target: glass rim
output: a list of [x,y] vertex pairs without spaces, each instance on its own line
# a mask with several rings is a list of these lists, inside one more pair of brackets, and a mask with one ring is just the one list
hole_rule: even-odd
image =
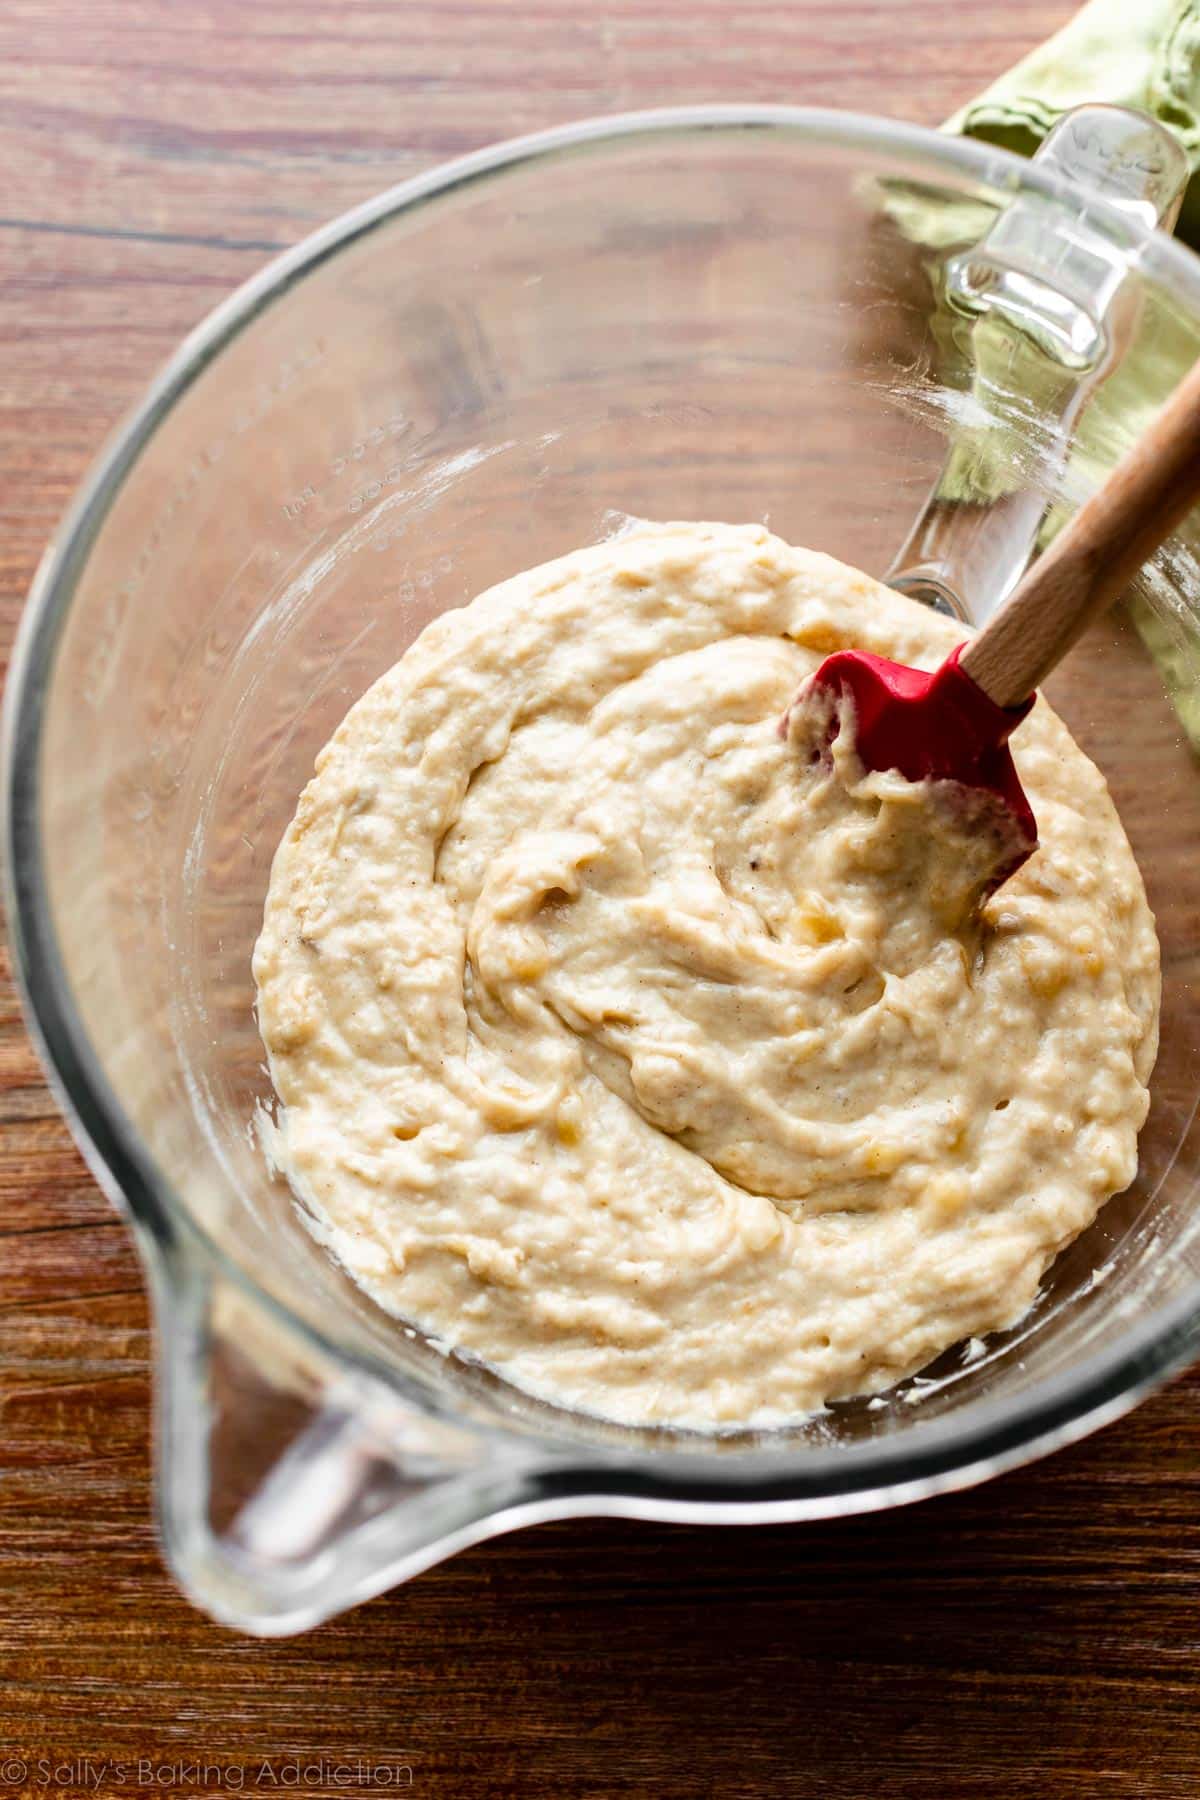
[[[35,573],[17,633],[5,692],[0,753],[7,910],[16,976],[27,1023],[52,1089],[103,1191],[129,1211],[141,1250],[176,1265],[192,1251],[316,1352],[392,1389],[410,1387],[402,1372],[360,1344],[346,1344],[263,1285],[198,1221],[150,1153],[105,1077],[72,995],[51,915],[39,822],[41,730],[56,649],[84,567],[125,479],[167,415],[226,347],[306,276],[380,227],[422,206],[530,165],[635,141],[722,133],[777,133],[818,147],[867,152],[937,175],[949,172],[996,193],[1035,192],[1077,214],[1082,202],[1065,179],[1005,150],[911,124],[825,108],[724,104],[650,110],[595,118],[502,142],[417,175],[344,213],[268,263],[226,298],[186,337],[97,455]],[[864,1510],[967,1484],[1065,1443],[1126,1410],[1200,1348],[1200,1279],[1183,1294],[1066,1373],[1044,1378],[1017,1396],[979,1399],[968,1427],[948,1415],[870,1444],[816,1445],[765,1441],[737,1457],[702,1452],[693,1433],[686,1453],[665,1457],[669,1446],[613,1448],[491,1422],[479,1427],[444,1398],[412,1390],[423,1411],[441,1414],[494,1439],[539,1446],[542,1466],[555,1469],[581,1497],[622,1496],[657,1517],[696,1516],[698,1507],[743,1519],[791,1505],[796,1516]],[[1130,252],[1133,265],[1200,309],[1200,260],[1179,243],[1090,195],[1082,204]]]

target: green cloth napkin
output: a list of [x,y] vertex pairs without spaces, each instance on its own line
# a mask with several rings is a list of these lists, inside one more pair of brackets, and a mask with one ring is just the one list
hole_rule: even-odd
[[944,130],[984,140],[1020,154],[1032,155],[1058,118],[1072,107],[1093,101],[1117,104],[1147,112],[1173,131],[1188,155],[1192,176],[1177,233],[1192,245],[1200,242],[1200,7],[1195,0],[1091,0],[1067,25],[1017,64],[946,122]]
[[[1092,101],[1118,104],[1148,112],[1175,134],[1186,152],[1192,172],[1176,234],[1200,249],[1200,0],[1091,0],[1068,24],[945,122],[943,128],[1031,156],[1064,111]],[[1088,492],[1104,478],[1116,455],[1147,423],[1198,353],[1192,322],[1163,315],[1152,334],[1139,340],[1086,408],[1079,423],[1064,481],[1066,491]],[[946,496],[978,502],[996,499],[1021,478],[1021,457],[1013,451],[1023,425],[1013,390],[1052,406],[1055,371],[1032,350],[1021,352],[1029,362],[1014,383],[1012,338],[991,346],[988,332],[975,326],[972,390],[982,404],[980,422],[953,443],[940,488]],[[1152,575],[1129,605],[1132,618],[1161,670],[1189,741],[1200,751],[1200,631],[1170,582]],[[935,253],[982,238],[995,215],[969,200],[897,185],[885,199],[886,210],[908,239]],[[1193,565],[1178,575],[1200,574],[1200,521],[1193,518],[1180,534],[1180,555]],[[941,285],[941,258],[934,254],[929,267],[936,297],[935,338],[951,337]],[[1047,518],[1040,541],[1047,542],[1062,524],[1062,512]],[[1006,361],[1002,382],[994,380],[987,365]]]

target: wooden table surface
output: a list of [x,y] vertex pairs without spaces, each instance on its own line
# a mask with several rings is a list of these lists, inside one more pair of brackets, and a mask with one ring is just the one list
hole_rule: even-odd
[[[0,1787],[34,1793],[277,1790],[372,1793],[411,1770],[412,1792],[432,1796],[820,1796],[822,1800],[1200,1796],[1200,1377],[1185,1378],[1091,1442],[976,1492],[845,1524],[741,1532],[588,1522],[543,1527],[474,1551],[303,1638],[271,1644],[240,1640],[190,1610],[163,1571],[151,1521],[148,1460],[149,1330],[138,1266],[128,1240],[83,1168],[42,1080],[5,970],[0,1003]],[[183,333],[270,254],[384,185],[486,141],[596,112],[706,99],[814,101],[934,122],[1068,16],[1066,0],[409,0],[6,0],[0,16],[0,640],[7,649],[41,545],[106,432]]]

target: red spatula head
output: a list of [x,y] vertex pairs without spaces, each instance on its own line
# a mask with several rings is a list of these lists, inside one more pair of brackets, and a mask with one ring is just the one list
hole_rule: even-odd
[[814,761],[842,731],[849,731],[860,761],[867,770],[896,770],[912,782],[928,780],[958,784],[964,819],[996,833],[997,861],[992,890],[1013,874],[1037,847],[1037,824],[1007,747],[1007,737],[1033,706],[1032,697],[1016,708],[1000,708],[959,665],[960,646],[931,674],[864,652],[845,649],[829,656],[802,687],[781,722],[782,735],[809,743]]

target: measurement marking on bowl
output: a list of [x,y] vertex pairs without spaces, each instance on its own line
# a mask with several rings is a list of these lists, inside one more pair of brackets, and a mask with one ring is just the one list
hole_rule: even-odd
[[[346,448],[334,454],[327,464],[327,476],[335,481],[367,458],[370,451],[378,449],[408,435],[414,426],[412,418],[403,414],[391,414],[386,420],[366,430]],[[324,476],[307,482],[297,493],[282,502],[283,515],[291,521],[301,517],[313,501],[320,499],[327,490],[328,483]]]

